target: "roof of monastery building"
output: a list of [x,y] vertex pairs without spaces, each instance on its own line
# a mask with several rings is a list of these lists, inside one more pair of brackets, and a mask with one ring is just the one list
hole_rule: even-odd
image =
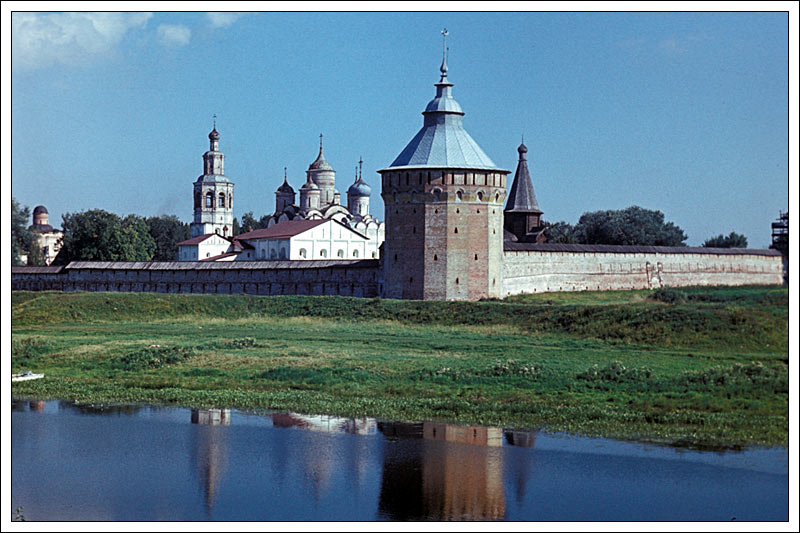
[[263,239],[286,238],[292,237],[327,222],[332,219],[318,219],[312,220],[305,219],[301,220],[291,220],[280,222],[268,228],[258,229],[235,236],[237,240],[254,240]]
[[499,169],[466,131],[462,124],[464,113],[460,105],[452,96],[452,85],[447,78],[446,55],[440,68],[441,76],[440,82],[435,84],[436,90],[436,97],[429,102],[423,112],[424,125],[388,168],[394,169],[407,167],[414,168],[437,167],[480,169]]

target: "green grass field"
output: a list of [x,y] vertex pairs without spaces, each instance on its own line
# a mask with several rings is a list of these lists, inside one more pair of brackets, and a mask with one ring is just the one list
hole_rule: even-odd
[[524,428],[534,428],[700,447],[733,447],[755,445],[788,445],[788,289],[781,287],[737,287],[647,291],[619,291],[539,294],[486,302],[426,302],[334,297],[17,292],[12,293],[12,369],[45,373],[45,379],[13,384],[13,396],[93,402],[172,404],[193,407],[266,408],[345,416],[369,416],[400,421],[434,420]]

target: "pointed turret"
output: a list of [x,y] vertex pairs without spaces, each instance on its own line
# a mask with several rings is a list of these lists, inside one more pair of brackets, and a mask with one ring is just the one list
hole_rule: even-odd
[[517,167],[504,212],[504,228],[514,235],[519,242],[528,242],[537,240],[542,229],[541,224],[541,218],[542,212],[539,207],[534,191],[526,156],[528,149],[523,142],[518,148],[519,158]]

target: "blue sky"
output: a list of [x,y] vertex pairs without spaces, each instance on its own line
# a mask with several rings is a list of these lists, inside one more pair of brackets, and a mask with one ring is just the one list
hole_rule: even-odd
[[319,134],[323,132],[326,157],[337,171],[337,188],[344,198],[360,156],[364,158],[364,178],[373,188],[371,211],[384,219],[377,170],[388,166],[422,126],[422,110],[434,94],[442,52],[441,28],[448,28],[448,76],[465,114],[464,127],[498,166],[514,171],[523,133],[535,191],[546,220],[575,223],[583,212],[639,206],[658,210],[688,233],[690,246],[731,230],[747,236],[750,247],[766,247],[770,241],[770,225],[789,204],[789,38],[787,13],[559,13],[555,12],[425,13],[233,13],[171,12],[94,14],[80,13],[18,13],[11,16],[11,65],[4,64],[11,90],[11,189],[20,204],[48,206],[53,226],[60,226],[62,213],[101,208],[121,214],[174,214],[188,223],[192,215],[192,182],[200,175],[214,113],[228,175],[235,184],[234,216],[252,211],[258,216],[274,211],[276,190],[287,166],[290,185],[298,189],[318,151]]

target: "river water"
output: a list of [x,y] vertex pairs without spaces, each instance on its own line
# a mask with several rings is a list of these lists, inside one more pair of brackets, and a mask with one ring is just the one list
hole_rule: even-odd
[[741,451],[705,452],[602,439],[427,422],[412,424],[283,413],[131,406],[81,406],[69,402],[13,401],[12,406],[12,510],[20,506],[27,521],[192,521],[196,520],[281,521],[478,520],[551,521],[788,521],[788,449],[764,448]]

